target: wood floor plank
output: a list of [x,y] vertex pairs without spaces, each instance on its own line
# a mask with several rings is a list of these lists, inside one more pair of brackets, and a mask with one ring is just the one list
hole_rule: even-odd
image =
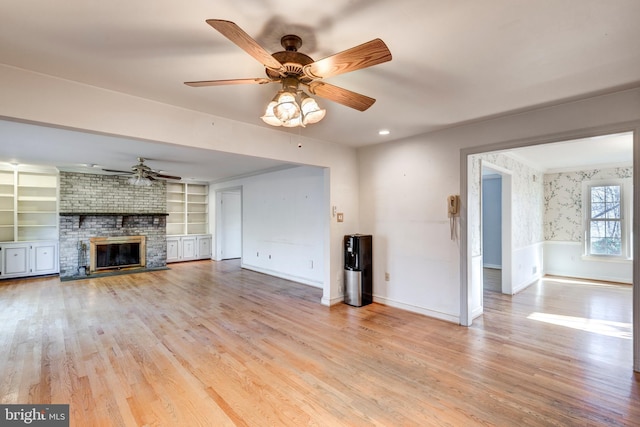
[[261,426],[266,425],[289,426],[631,426],[640,425],[640,376],[632,372],[631,313],[631,290],[630,286],[548,278],[511,297],[491,290],[485,291],[485,314],[467,328],[375,303],[358,309],[342,304],[329,308],[320,305],[321,290],[241,269],[237,261],[174,263],[170,270],[61,282],[56,277],[0,281],[0,403],[69,403],[72,426]]

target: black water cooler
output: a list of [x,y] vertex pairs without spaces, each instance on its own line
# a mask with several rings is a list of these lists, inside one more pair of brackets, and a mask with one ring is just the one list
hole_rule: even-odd
[[372,281],[373,279],[372,264],[372,235],[366,235],[354,234],[344,236],[344,280],[345,288],[344,301],[346,304],[358,307],[373,303]]

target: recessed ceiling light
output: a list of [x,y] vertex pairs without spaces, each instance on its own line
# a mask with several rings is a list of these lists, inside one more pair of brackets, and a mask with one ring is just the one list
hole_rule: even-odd
[[378,132],[380,136],[381,135],[389,135],[390,133],[390,131],[386,129],[383,129]]

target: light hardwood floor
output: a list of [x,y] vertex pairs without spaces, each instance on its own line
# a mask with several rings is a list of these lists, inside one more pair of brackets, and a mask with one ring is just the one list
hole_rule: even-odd
[[632,372],[631,317],[631,290],[629,286],[566,283],[546,279],[511,298],[495,292],[485,292],[485,315],[467,328],[378,304],[357,308],[340,304],[331,308],[320,306],[321,290],[239,269],[238,261],[171,264],[171,270],[60,283],[57,277],[0,282],[0,403],[70,403],[71,426],[270,426],[431,426],[591,426],[640,425],[640,377]]

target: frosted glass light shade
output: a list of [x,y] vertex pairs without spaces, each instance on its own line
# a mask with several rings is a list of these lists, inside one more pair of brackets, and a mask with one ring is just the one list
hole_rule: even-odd
[[316,123],[323,119],[326,113],[326,109],[321,109],[315,100],[303,93],[303,99],[301,103],[302,117],[302,124],[304,125]]
[[[326,110],[320,108],[315,100],[301,90],[294,93],[283,90],[279,90],[267,107],[264,114],[261,118],[264,122],[272,126],[296,127],[300,126],[304,127],[309,124],[317,123],[325,117]],[[298,97],[300,103],[298,105]]]
[[151,186],[153,182],[149,179],[144,177],[134,175],[128,179],[128,183],[131,185],[138,186]]
[[277,103],[276,101],[271,101],[268,105],[265,111],[265,113],[261,118],[264,122],[270,125],[275,126],[281,126],[282,122],[276,117],[275,116],[273,110]]
[[300,115],[300,108],[297,103],[294,94],[288,92],[284,92],[279,95],[276,105],[273,108],[273,112],[276,117],[283,123],[288,121]]
[[301,117],[299,114],[298,116],[284,122],[282,122],[282,126],[287,127],[295,127],[300,126],[304,127],[304,125],[302,122]]

